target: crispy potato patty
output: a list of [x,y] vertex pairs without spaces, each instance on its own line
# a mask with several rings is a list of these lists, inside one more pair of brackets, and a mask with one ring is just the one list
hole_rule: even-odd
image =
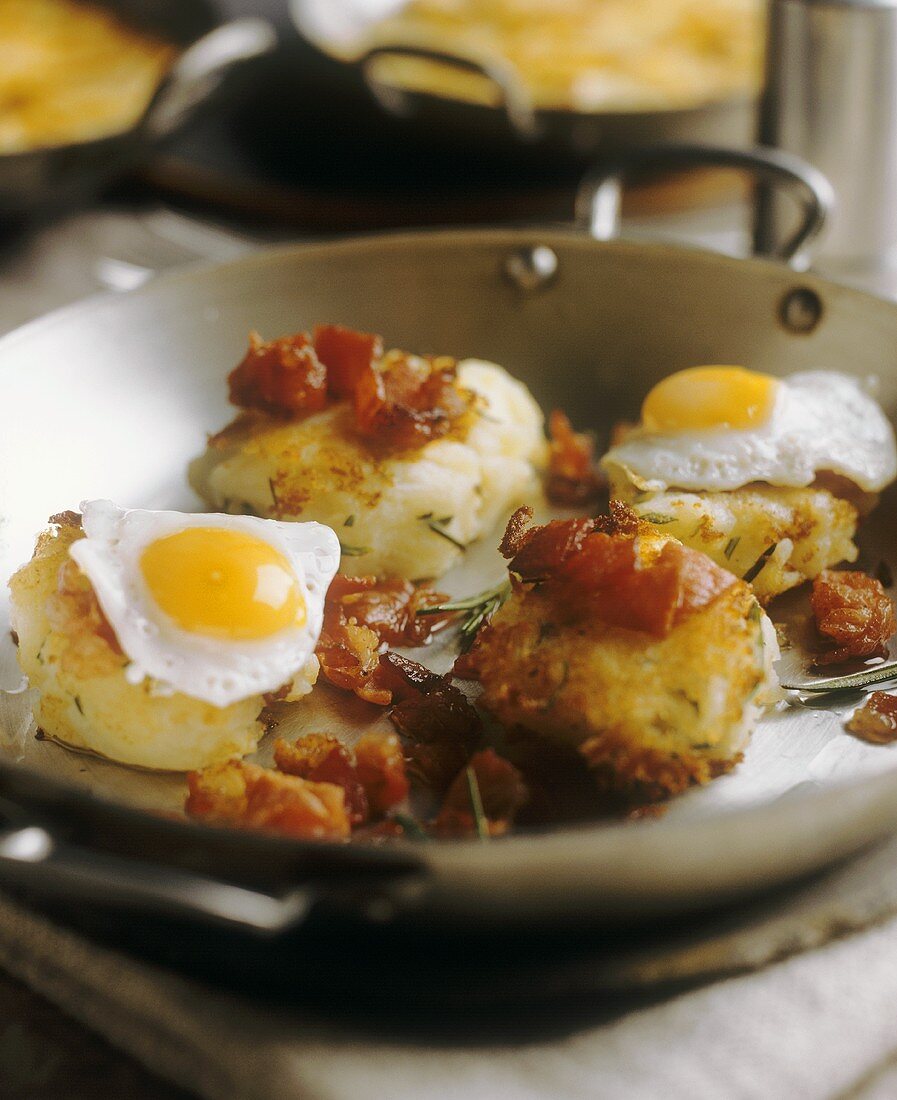
[[334,528],[344,549],[340,572],[403,576],[410,579],[439,577],[460,559],[467,545],[491,530],[507,511],[536,490],[535,466],[544,458],[543,415],[525,387],[496,365],[467,360],[459,365],[459,383],[478,395],[478,405],[456,432],[411,450],[380,450],[357,432],[351,406],[344,401],[294,422],[256,414],[227,434],[224,447],[214,446],[191,466],[191,484],[210,505],[223,511],[294,520],[315,520]]
[[[601,621],[597,616],[572,619],[561,613],[547,586],[515,584],[513,593],[481,636],[475,649],[477,674],[483,686],[482,704],[506,727],[523,729],[579,750],[603,787],[651,798],[677,793],[693,783],[703,783],[737,763],[762,709],[771,700],[772,662],[777,654],[774,633],[747,584],[736,581],[706,606],[687,617],[663,637]],[[669,540],[654,536],[655,548]]]
[[[38,726],[55,739],[123,763],[157,769],[178,771],[199,768],[253,751],[265,729],[259,718],[265,700],[257,694],[222,709],[180,693],[158,694],[149,680],[136,685],[126,679],[127,660],[98,609],[91,587],[69,556],[69,546],[84,535],[74,521],[40,534],[34,555],[10,580],[12,626],[18,637],[20,665],[36,695],[32,710]],[[309,693],[317,676],[318,660],[313,657],[291,685],[291,699]]]
[[781,593],[819,575],[825,569],[842,562],[855,562],[858,552],[854,540],[859,514],[856,505],[823,487],[787,488],[756,484],[729,491],[697,493],[673,490],[654,493],[641,492],[623,475],[611,477],[611,496],[629,505],[641,517],[660,525],[664,532],[707,554],[712,560],[741,577],[748,577],[758,599],[764,604]]

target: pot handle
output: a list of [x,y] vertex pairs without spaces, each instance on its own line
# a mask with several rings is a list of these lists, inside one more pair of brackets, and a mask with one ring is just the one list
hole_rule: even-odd
[[[301,926],[317,905],[339,899],[339,881],[304,883],[277,894],[231,883],[187,870],[124,857],[58,841],[40,825],[22,824],[0,831],[0,883],[16,886],[39,898],[93,903],[99,898],[115,907],[136,909],[158,915],[212,923],[264,936],[275,936]],[[352,891],[353,910],[379,923],[389,920],[393,911],[390,892],[398,883],[408,882],[408,870],[385,870],[373,877],[342,883]]]
[[633,172],[648,168],[684,169],[709,167],[741,169],[755,177],[762,184],[787,188],[801,206],[801,223],[789,237],[766,253],[797,267],[807,267],[807,250],[822,230],[835,204],[835,193],[827,177],[812,165],[789,153],[763,146],[741,149],[703,145],[668,145],[636,150],[618,159],[591,169],[583,179],[576,197],[576,222],[598,240],[614,239],[619,233],[623,185]]
[[513,130],[524,140],[531,140],[537,136],[539,128],[532,101],[515,67],[500,57],[477,58],[443,51],[412,43],[383,43],[372,46],[357,62],[370,92],[389,113],[396,115],[408,115],[412,113],[409,97],[404,91],[377,79],[374,70],[377,61],[385,57],[401,57],[419,59],[483,77],[494,85],[500,95],[500,104]]
[[276,31],[266,20],[250,17],[235,20],[217,27],[194,42],[179,56],[156,91],[140,122],[139,131],[153,141],[164,139],[178,130],[219,87],[228,73],[238,64],[271,51],[277,43]]

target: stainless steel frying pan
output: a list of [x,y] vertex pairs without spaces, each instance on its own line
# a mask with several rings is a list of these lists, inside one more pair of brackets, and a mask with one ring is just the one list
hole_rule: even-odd
[[[778,374],[824,366],[880,376],[882,403],[897,414],[897,306],[767,260],[740,260],[682,247],[594,239],[581,228],[410,233],[285,247],[159,279],[137,292],[87,301],[27,326],[0,341],[0,572],[5,577],[27,554],[47,515],[90,495],[150,507],[195,505],[183,479],[186,463],[227,415],[223,379],[252,326],[272,335],[331,319],[384,335],[400,346],[493,358],[525,381],[545,407],[560,405],[600,432],[637,409],[646,388],[675,368],[706,361],[748,363]],[[818,869],[871,843],[897,826],[897,755],[845,736],[838,711],[790,709],[761,728],[740,770],[677,802],[663,820],[525,833],[490,843],[454,841],[376,847],[324,845],[218,830],[144,812],[163,791],[162,779],[121,780],[128,770],[94,762],[32,739],[19,696],[0,697],[0,792],[7,829],[0,837],[0,880],[60,899],[70,912],[138,911],[146,935],[176,920],[264,938],[303,926],[323,911],[368,926],[473,931],[494,927],[646,921],[741,898]],[[793,254],[822,224],[827,200],[823,181],[773,153],[760,156],[762,172],[794,185],[803,201],[802,233],[785,250]],[[888,493],[866,533],[866,553],[893,558],[897,521],[894,493]],[[592,178],[581,205],[605,231],[618,177]],[[728,164],[744,154],[716,154]]]
[[[337,21],[327,9],[332,0],[291,0],[290,11],[298,32],[318,49],[361,75],[371,95],[387,113],[403,121],[411,134],[482,151],[492,157],[585,163],[589,160],[659,143],[720,142],[748,145],[754,138],[756,103],[749,97],[727,99],[691,107],[666,110],[600,111],[534,107],[521,74],[512,65],[493,55],[461,55],[407,41],[365,45],[363,33],[337,42],[326,32]],[[492,105],[458,99],[420,89],[408,90],[391,81],[384,63],[398,58],[412,58],[478,77],[492,92]]]
[[13,216],[82,199],[147,156],[163,141],[186,125],[216,94],[228,73],[237,65],[274,47],[276,39],[272,27],[262,19],[244,18],[221,25],[209,0],[96,0],[134,27],[173,43],[183,50],[156,92],[140,120],[132,129],[100,139],[0,155],[0,215]]

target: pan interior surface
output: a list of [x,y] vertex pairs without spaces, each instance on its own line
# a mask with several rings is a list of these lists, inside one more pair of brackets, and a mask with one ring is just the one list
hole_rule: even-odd
[[[897,309],[887,303],[770,264],[740,261],[670,246],[592,242],[564,232],[498,231],[404,235],[271,250],[233,263],[170,276],[132,294],[91,300],[27,326],[0,342],[0,573],[5,579],[31,552],[35,535],[52,514],[102,496],[128,507],[201,509],[184,476],[188,462],[204,449],[206,434],[229,420],[224,376],[242,355],[250,328],[270,338],[329,320],[383,334],[389,346],[495,360],[528,384],[546,411],[558,406],[605,441],[615,421],[636,415],[645,391],[670,371],[702,363],[739,363],[780,376],[812,367],[880,377],[879,399],[893,420],[897,410],[897,376],[891,360],[897,336]],[[661,820],[524,834],[496,844],[434,843],[420,849],[444,911],[573,910],[609,914],[671,910],[743,893],[808,872],[877,839],[897,824],[897,748],[864,744],[844,732],[846,709],[784,709],[763,721],[737,770],[674,801]],[[27,693],[0,695],[0,745],[6,761],[128,806],[178,812],[183,800],[183,778],[126,769],[34,738]],[[339,728],[351,737],[383,718],[324,689],[296,708],[294,732]],[[897,566],[897,499],[889,491],[862,533],[860,567]],[[439,586],[458,595],[481,589],[503,573],[494,534]],[[536,246],[554,251],[558,264],[552,277],[528,290],[507,273]],[[19,685],[4,593],[0,607],[0,675],[4,689]],[[795,614],[803,595],[785,604],[781,614]]]

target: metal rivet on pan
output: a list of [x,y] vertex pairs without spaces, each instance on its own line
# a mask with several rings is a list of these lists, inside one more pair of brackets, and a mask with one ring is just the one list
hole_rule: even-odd
[[556,276],[559,264],[557,255],[549,246],[537,245],[517,249],[508,256],[504,265],[505,274],[514,285],[523,291],[532,292],[549,284]]
[[815,330],[823,316],[823,304],[818,294],[810,288],[798,287],[786,293],[779,304],[779,320],[786,329],[795,334],[805,335]]

